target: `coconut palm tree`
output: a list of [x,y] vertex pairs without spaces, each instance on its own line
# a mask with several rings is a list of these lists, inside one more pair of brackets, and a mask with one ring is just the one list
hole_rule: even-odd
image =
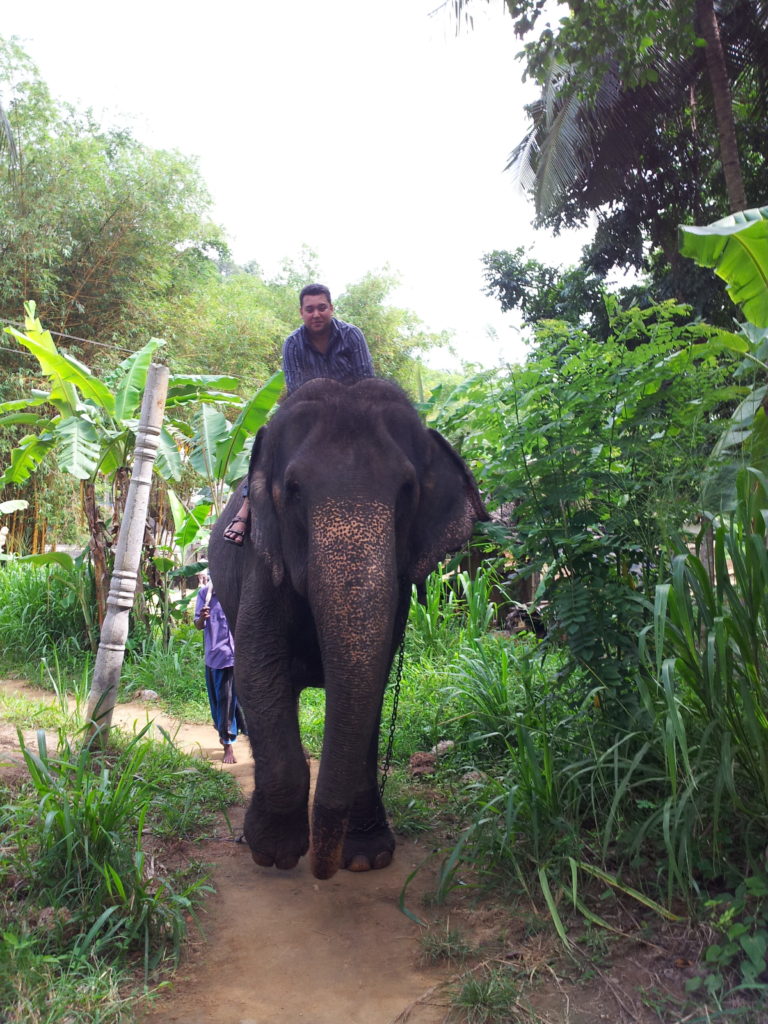
[[707,127],[715,126],[730,210],[743,209],[747,204],[739,154],[734,96],[738,99],[742,118],[764,118],[768,103],[768,2],[764,0],[692,0],[688,5],[694,29],[707,45],[690,48],[664,49],[663,40],[641,56],[646,68],[643,84],[632,88],[624,86],[621,67],[610,52],[576,62],[564,61],[554,40],[550,47],[549,63],[539,99],[528,107],[532,126],[511,154],[508,166],[535,196],[537,215],[544,223],[557,216],[563,205],[579,197],[591,211],[623,200],[628,189],[637,188],[636,174],[648,176],[648,153],[663,132],[672,146],[675,120],[708,147]]

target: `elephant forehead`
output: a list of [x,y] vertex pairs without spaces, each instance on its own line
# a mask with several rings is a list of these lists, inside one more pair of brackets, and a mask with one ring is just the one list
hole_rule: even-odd
[[374,501],[328,499],[314,508],[311,516],[313,541],[317,548],[328,553],[342,549],[353,557],[364,557],[373,550],[380,547],[383,536],[388,536],[393,520],[393,509],[382,502]]

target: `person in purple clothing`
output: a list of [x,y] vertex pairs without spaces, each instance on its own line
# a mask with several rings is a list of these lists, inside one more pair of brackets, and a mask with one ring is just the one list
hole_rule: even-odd
[[[355,326],[335,318],[329,288],[320,284],[309,284],[302,289],[300,295],[300,314],[304,323],[285,340],[282,352],[283,367],[287,391],[289,395],[307,381],[318,378],[328,378],[351,383],[374,375],[373,364],[363,332]],[[225,541],[242,547],[247,529],[249,513],[246,482],[243,488],[243,500],[237,514],[228,525],[223,534]]]
[[224,750],[223,764],[236,764],[232,746],[239,732],[245,733],[244,719],[234,690],[234,651],[233,640],[225,616],[207,573],[202,573],[197,577],[201,585],[197,595],[194,621],[194,625],[204,633],[205,664],[206,685],[213,722]]

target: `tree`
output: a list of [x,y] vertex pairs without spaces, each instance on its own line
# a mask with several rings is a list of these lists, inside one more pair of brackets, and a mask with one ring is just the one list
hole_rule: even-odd
[[[108,547],[119,531],[137,425],[137,414],[150,361],[163,342],[154,338],[126,360],[104,381],[92,373],[86,366],[67,353],[59,351],[37,317],[33,302],[27,305],[24,334],[9,326],[6,331],[38,359],[42,372],[50,381],[50,392],[38,392],[0,406],[1,425],[23,425],[30,431],[12,452],[10,463],[0,478],[0,485],[25,482],[49,453],[55,452],[60,470],[82,481],[83,508],[89,530],[91,556],[94,564],[99,622],[105,617],[109,578]],[[166,409],[201,401],[241,404],[237,396],[221,389],[237,383],[229,378],[175,375],[170,383]],[[181,471],[181,454],[170,429],[175,425],[167,422],[161,433],[155,468],[165,479],[178,479]],[[108,480],[114,525],[111,535],[100,515],[97,498],[98,480]]]
[[[524,49],[528,70],[544,86],[554,67],[566,72],[560,83],[561,111],[572,103],[574,109],[564,116],[593,120],[591,130],[599,129],[608,109],[615,123],[623,121],[631,132],[636,125],[632,110],[634,99],[643,99],[647,119],[667,112],[670,98],[676,106],[689,105],[694,96],[701,115],[703,99],[714,116],[730,208],[743,208],[745,201],[736,136],[736,123],[730,85],[744,72],[753,87],[757,84],[763,107],[766,99],[764,73],[766,66],[764,47],[768,25],[768,9],[762,0],[671,0],[663,4],[646,5],[620,3],[590,4],[575,0],[555,35],[549,28]],[[526,27],[532,27],[541,12],[540,3],[508,3],[519,30],[524,11]]]
[[605,339],[610,331],[602,279],[583,266],[566,269],[549,266],[527,256],[526,250],[521,247],[511,252],[496,250],[483,256],[486,294],[499,300],[503,312],[519,310],[525,325],[532,327],[542,320],[562,320],[574,325],[585,327],[591,325],[594,336]]
[[367,274],[360,281],[348,286],[335,302],[337,315],[353,323],[363,331],[368,343],[377,375],[396,380],[412,393],[416,389],[417,366],[415,357],[418,352],[449,344],[450,338],[446,331],[439,334],[426,331],[422,322],[412,311],[386,304],[389,294],[398,283],[397,278],[385,272]]
[[[148,149],[123,130],[104,131],[90,117],[54,101],[34,65],[15,40],[0,40],[0,88],[4,96],[4,107],[16,151],[4,150],[6,174],[0,176],[0,220],[3,224],[3,240],[0,249],[0,317],[13,321],[23,300],[32,300],[52,330],[106,344],[117,342],[133,347],[138,340],[159,332],[166,317],[169,301],[187,293],[216,271],[214,258],[227,252],[221,231],[206,218],[211,201],[194,162],[175,153]],[[66,347],[95,359],[87,344],[69,341]],[[103,350],[98,360],[115,364]]]
[[538,325],[535,347],[524,366],[485,372],[461,384],[443,404],[436,425],[454,442],[471,466],[490,507],[513,509],[514,526],[501,540],[523,576],[536,571],[542,578],[535,600],[544,604],[552,638],[564,646],[574,664],[586,669],[586,685],[602,684],[624,699],[623,687],[637,661],[637,634],[647,620],[648,606],[641,601],[664,571],[664,551],[669,530],[680,527],[698,512],[700,483],[712,444],[722,428],[722,407],[747,391],[730,381],[727,362],[733,339],[717,329],[683,321],[686,310],[671,302],[646,310],[634,308],[624,312],[609,300],[610,337],[596,341],[587,330],[553,320]]
[[[726,0],[720,3],[673,0],[663,4],[614,3],[571,3],[556,31],[548,28],[526,44],[521,55],[528,75],[539,83],[542,95],[528,108],[532,126],[512,153],[509,165],[535,197],[538,224],[558,230],[597,218],[596,238],[585,254],[584,267],[600,275],[619,265],[649,272],[656,297],[682,297],[710,316],[716,305],[706,294],[712,280],[678,256],[676,227],[682,220],[710,220],[725,213],[723,170],[728,171],[728,206],[744,205],[735,141],[738,135],[747,194],[762,195],[768,188],[768,170],[762,138],[768,99],[768,5],[762,0]],[[542,15],[543,4],[536,0],[508,1],[518,34],[530,33]],[[724,308],[722,292],[715,300]]]

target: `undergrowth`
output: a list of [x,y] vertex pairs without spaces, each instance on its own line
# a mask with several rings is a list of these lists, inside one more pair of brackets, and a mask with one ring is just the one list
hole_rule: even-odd
[[181,864],[165,864],[163,839],[200,838],[209,833],[226,808],[241,798],[234,778],[176,749],[168,736],[152,741],[148,726],[131,737],[112,731],[109,750],[92,750],[59,731],[56,750],[51,750],[44,731],[38,731],[35,749],[19,738],[28,775],[21,781],[0,787],[0,833],[3,837],[0,868],[0,1015],[7,1024],[41,1024],[65,1019],[61,1009],[75,1007],[71,1021],[120,1021],[127,1010],[119,986],[140,965],[147,980],[176,960],[198,904],[211,889],[203,865],[191,854]]

